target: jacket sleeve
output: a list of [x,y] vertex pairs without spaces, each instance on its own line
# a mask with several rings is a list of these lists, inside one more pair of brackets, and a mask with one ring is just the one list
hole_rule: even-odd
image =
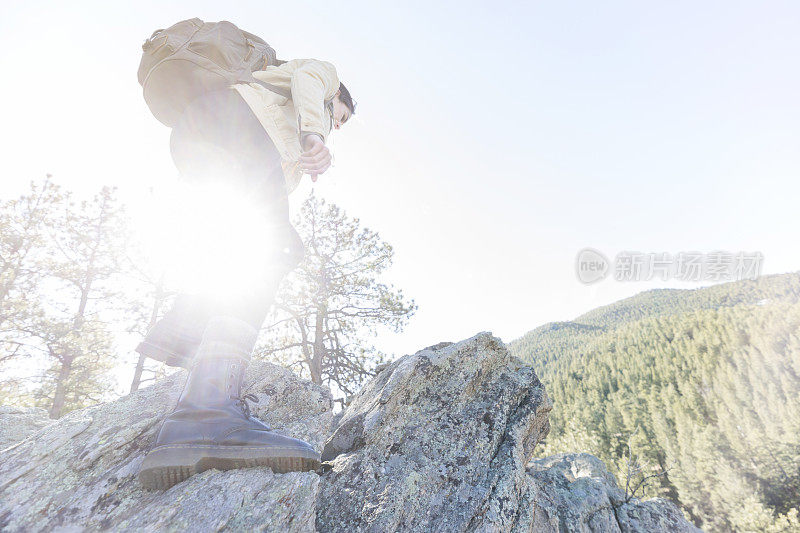
[[291,92],[296,114],[300,139],[310,133],[318,134],[324,141],[330,128],[325,126],[326,122],[332,120],[327,115],[325,104],[326,100],[332,99],[338,90],[340,84],[335,67],[331,63],[309,59],[299,61],[299,64],[292,74],[291,85]]

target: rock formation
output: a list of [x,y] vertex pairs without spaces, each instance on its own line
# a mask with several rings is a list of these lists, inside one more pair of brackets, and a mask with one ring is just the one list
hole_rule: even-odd
[[[30,435],[0,451],[0,531],[113,530],[238,531],[696,531],[672,503],[660,499],[624,502],[624,495],[600,461],[585,453],[534,459],[537,444],[549,431],[548,412],[553,407],[533,369],[510,355],[501,341],[484,331],[459,343],[440,343],[393,361],[368,382],[341,416],[334,418],[330,393],[273,364],[253,362],[246,378],[246,391],[260,398],[251,411],[280,432],[312,442],[323,454],[324,465],[318,472],[274,474],[267,468],[203,472],[166,491],[144,491],[135,475],[162,419],[175,404],[185,375],[183,371],[119,400],[68,414],[52,424],[31,419],[31,412],[0,410],[0,444]],[[27,421],[10,433],[14,416]]]

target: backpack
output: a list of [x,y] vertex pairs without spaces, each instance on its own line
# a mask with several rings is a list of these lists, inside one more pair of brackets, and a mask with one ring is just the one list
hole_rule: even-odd
[[156,30],[142,46],[143,52],[138,71],[138,79],[143,88],[144,98],[153,115],[162,123],[171,127],[176,125],[184,109],[191,101],[207,92],[219,89],[241,82],[256,82],[286,97],[292,96],[285,91],[254,78],[252,72],[269,66],[284,63],[276,59],[275,51],[265,41],[227,21],[205,23],[197,17],[176,23],[165,29]]

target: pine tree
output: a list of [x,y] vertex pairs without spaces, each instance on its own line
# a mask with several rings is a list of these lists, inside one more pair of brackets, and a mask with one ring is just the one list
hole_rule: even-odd
[[52,176],[48,174],[41,182],[31,182],[29,192],[14,200],[3,202],[0,206],[0,370],[4,376],[0,384],[0,399],[4,403],[20,403],[29,399],[29,391],[25,384],[27,380],[17,372],[23,360],[40,355],[41,346],[36,342],[35,325],[43,312],[39,303],[38,290],[45,277],[45,272],[41,265],[46,258],[45,248],[54,224],[53,215],[63,206],[66,196],[51,180]]
[[305,243],[307,257],[284,282],[276,299],[275,314],[266,329],[266,340],[259,352],[261,356],[276,359],[288,366],[297,367],[315,383],[333,385],[348,397],[363,380],[374,373],[375,366],[383,361],[385,356],[368,344],[367,338],[376,334],[378,326],[400,331],[416,309],[414,302],[405,300],[402,291],[379,281],[379,276],[392,264],[393,248],[375,232],[361,226],[358,218],[350,218],[338,207],[316,198],[312,193],[303,204],[296,225]]
[[114,279],[120,272],[120,265],[127,242],[124,210],[118,203],[111,188],[104,187],[92,200],[68,204],[57,220],[51,240],[51,257],[46,266],[48,274],[54,281],[46,292],[48,296],[46,314],[40,319],[36,332],[52,362],[42,382],[39,401],[48,403],[51,418],[58,418],[66,411],[92,403],[112,390],[107,374],[112,365],[114,329],[109,319],[118,304],[117,297],[119,290],[114,285]]
[[[542,454],[581,451],[589,435],[593,453],[604,461],[619,479],[625,479],[631,455],[621,446],[633,427],[640,427],[631,447],[642,461],[668,472],[645,490],[645,496],[664,495],[680,505],[697,525],[708,531],[789,531],[796,525],[800,488],[800,377],[796,364],[800,347],[800,274],[790,274],[684,292],[686,299],[677,298],[681,291],[671,291],[668,300],[656,292],[652,308],[644,295],[603,308],[584,315],[592,324],[603,323],[603,329],[589,330],[590,324],[539,328],[510,349],[532,361],[552,398],[551,431]],[[561,340],[560,335],[574,336],[575,331],[586,332],[580,342]],[[543,350],[551,350],[547,358],[539,357]]]

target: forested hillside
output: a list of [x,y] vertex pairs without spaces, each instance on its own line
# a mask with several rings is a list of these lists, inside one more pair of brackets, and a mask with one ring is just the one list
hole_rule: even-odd
[[633,468],[634,485],[646,476],[654,475],[637,494],[667,496],[684,508],[697,525],[709,531],[792,531],[800,529],[797,513],[800,503],[800,272],[691,290],[652,290],[582,315],[572,322],[551,323],[534,330],[509,345],[513,353],[533,363],[554,402],[551,433],[541,456],[568,451],[586,451],[602,458],[622,481],[638,455],[639,473]]

